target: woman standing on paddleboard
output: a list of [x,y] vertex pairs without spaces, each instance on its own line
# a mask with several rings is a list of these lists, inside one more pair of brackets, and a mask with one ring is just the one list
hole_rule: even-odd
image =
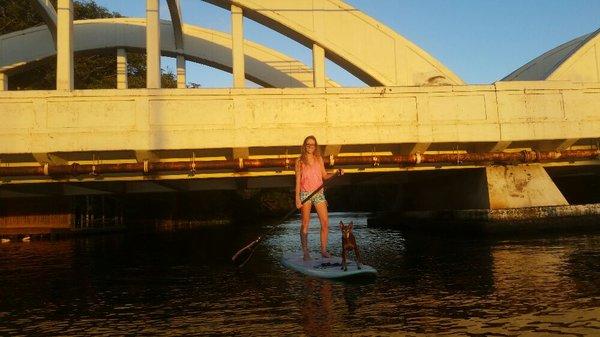
[[[327,250],[328,238],[328,227],[329,223],[327,203],[322,189],[303,204],[302,201],[323,184],[323,181],[332,177],[336,174],[326,172],[323,161],[316,138],[312,135],[305,138],[301,150],[301,156],[297,159],[295,167],[296,178],[295,191],[295,199],[296,207],[301,210],[301,223],[300,236],[304,260],[310,260],[307,238],[311,209],[314,204],[321,226],[320,238],[321,240],[321,255],[327,258],[331,256]],[[339,174],[343,174],[342,169]]]

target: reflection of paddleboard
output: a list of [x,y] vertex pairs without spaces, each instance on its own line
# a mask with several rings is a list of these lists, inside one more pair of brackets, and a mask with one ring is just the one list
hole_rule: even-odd
[[301,251],[300,253],[289,253],[284,255],[282,259],[282,264],[289,268],[310,276],[325,278],[341,278],[372,275],[373,277],[378,272],[372,267],[367,265],[361,264],[361,269],[358,269],[356,262],[349,259],[347,259],[347,271],[342,270],[342,257],[333,256],[330,258],[314,257],[314,255],[310,261],[304,261]]

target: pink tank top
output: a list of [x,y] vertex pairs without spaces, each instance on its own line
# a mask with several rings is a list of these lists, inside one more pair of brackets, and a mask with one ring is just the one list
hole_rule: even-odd
[[312,165],[306,165],[301,160],[301,177],[300,186],[302,192],[311,192],[317,189],[323,183],[322,174],[319,163],[315,160]]

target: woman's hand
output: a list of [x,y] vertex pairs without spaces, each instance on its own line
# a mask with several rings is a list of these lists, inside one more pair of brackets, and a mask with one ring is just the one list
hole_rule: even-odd
[[302,203],[300,197],[297,195],[295,199],[295,203],[298,210],[299,209],[302,207]]

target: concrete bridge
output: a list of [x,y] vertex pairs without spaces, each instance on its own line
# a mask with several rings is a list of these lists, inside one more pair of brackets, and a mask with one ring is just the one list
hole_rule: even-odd
[[[340,167],[355,176],[386,172],[389,181],[406,185],[416,181],[423,186],[446,170],[468,172],[453,178],[451,185],[469,185],[465,195],[450,196],[463,202],[447,203],[429,195],[421,195],[425,208],[505,209],[544,206],[569,206],[569,201],[549,176],[600,176],[600,31],[593,32],[550,50],[500,81],[487,85],[468,85],[438,61],[402,36],[340,0],[281,0],[276,2],[265,0],[210,0],[206,2],[231,10],[232,35],[184,24],[178,0],[167,0],[172,21],[160,21],[158,0],[147,0],[147,17],[73,21],[73,2],[60,0],[56,11],[47,1],[32,0],[44,17],[46,25],[0,36],[0,197],[12,204],[15,198],[122,193],[161,192],[291,186],[294,162],[303,138],[312,133],[318,138],[330,168]],[[75,90],[73,76],[74,53],[114,53],[117,63],[117,80],[113,89]],[[244,39],[242,19],[244,15],[313,49],[313,65],[306,65],[282,53]],[[8,91],[10,77],[55,54],[57,58],[56,91]],[[233,73],[233,87],[222,89],[185,89],[185,60],[206,64]],[[147,52],[147,89],[127,89],[127,51]],[[325,58],[336,63],[368,84],[369,88],[344,88],[325,77]],[[178,89],[160,89],[160,55],[176,56]],[[15,215],[6,207],[0,228],[22,227],[23,215]],[[246,78],[264,88],[244,88]],[[62,217],[53,226],[69,226]]]

